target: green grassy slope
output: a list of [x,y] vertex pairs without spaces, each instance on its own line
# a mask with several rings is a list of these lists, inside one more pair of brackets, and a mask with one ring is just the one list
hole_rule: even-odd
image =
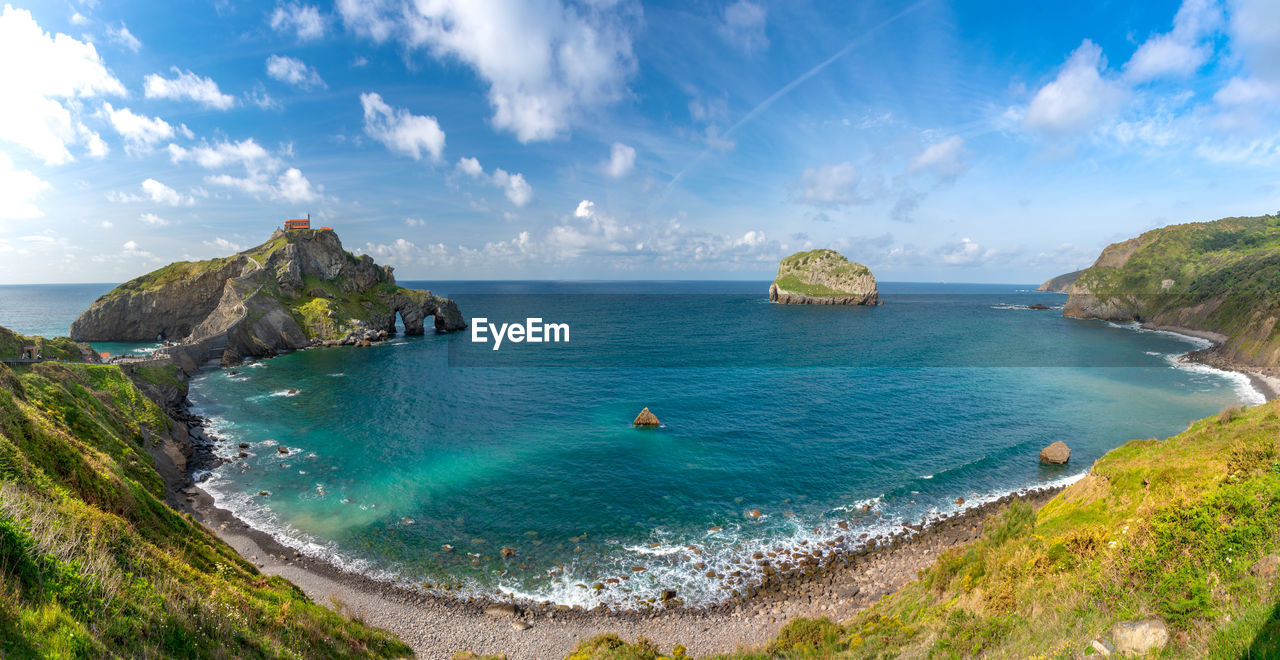
[[0,657],[171,657],[208,658],[279,657],[299,658],[408,656],[411,651],[391,635],[372,629],[309,601],[301,591],[280,577],[265,577],[194,520],[164,505],[164,487],[144,446],[144,431],[166,433],[169,419],[114,366],[46,363],[0,368]]
[[53,359],[67,361],[82,361],[82,356],[78,344],[66,337],[48,338],[22,335],[0,326],[0,358],[18,358],[23,347],[33,345],[37,346],[41,355],[47,359]]
[[807,251],[795,253],[782,259],[779,266],[779,274],[774,283],[782,290],[814,297],[827,297],[848,295],[852,292],[838,290],[824,285],[811,283],[802,278],[798,273],[807,273],[815,269],[821,270],[832,278],[851,278],[867,274],[869,270],[864,265],[849,261],[837,252],[827,249],[815,249]]
[[[1217,331],[1230,337],[1224,353],[1232,359],[1261,366],[1272,366],[1280,359],[1280,337],[1276,322],[1280,312],[1280,216],[1259,216],[1176,225],[1153,230],[1134,240],[1136,247],[1123,265],[1098,264],[1082,272],[1075,285],[1076,291],[1089,293],[1100,301],[1113,303],[1122,311],[1118,316],[1135,316],[1143,321]],[[1107,248],[1114,253],[1121,252],[1123,243]]]
[[[1113,623],[1157,617],[1166,623],[1173,638],[1159,657],[1280,658],[1280,598],[1275,575],[1258,569],[1280,550],[1280,404],[1273,403],[1196,422],[1183,433],[1169,439],[1133,441],[1103,456],[1085,479],[1066,489],[1037,512],[1016,503],[987,521],[983,540],[948,552],[911,584],[843,623],[795,619],[768,648],[725,657],[952,658],[1066,658],[1089,655],[1093,638],[1108,638]],[[602,637],[581,646],[575,658],[656,658],[656,648]]]

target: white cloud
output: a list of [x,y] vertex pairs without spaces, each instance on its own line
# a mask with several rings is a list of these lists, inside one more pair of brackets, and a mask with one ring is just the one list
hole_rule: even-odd
[[141,195],[112,191],[107,196],[110,201],[121,203],[129,203],[148,202],[173,206],[189,206],[194,204],[194,196],[181,194],[172,188],[152,178],[148,178],[141,183],[140,187],[142,191]]
[[148,74],[144,80],[144,90],[146,98],[155,98],[179,100],[188,99],[196,102],[206,107],[221,110],[228,110],[236,104],[235,97],[222,93],[217,84],[211,78],[199,76],[190,71],[182,71],[177,66],[170,69],[176,76],[170,80],[159,74]]
[[875,195],[862,189],[868,184],[859,168],[847,162],[841,164],[805,169],[802,174],[800,182],[800,195],[802,200],[808,203],[821,206],[837,206],[847,204],[861,204],[871,202]]
[[97,132],[90,129],[81,123],[77,127],[78,132],[85,144],[86,148],[86,153],[91,157],[97,159],[103,159],[109,154],[110,148]]
[[188,149],[172,143],[167,148],[171,161],[176,164],[186,161],[192,161],[207,169],[220,169],[234,165],[241,165],[248,169],[277,169],[281,166],[270,153],[252,138],[236,142],[219,142],[211,145],[207,143]]
[[1251,75],[1275,85],[1280,85],[1280,4],[1270,0],[1227,0],[1231,15],[1229,26],[1232,51],[1239,53]]
[[133,149],[150,148],[160,141],[172,138],[175,132],[171,125],[158,117],[149,117],[132,112],[129,108],[116,109],[109,103],[103,103],[100,114],[106,117],[112,126],[124,139],[128,147]]
[[483,175],[483,169],[478,160],[473,157],[464,157],[460,158],[456,166],[457,170],[473,178],[477,178]]
[[310,89],[314,87],[325,87],[326,85],[317,72],[299,59],[287,56],[271,55],[266,59],[266,70],[269,76],[277,80],[305,89]]
[[315,6],[301,4],[294,2],[290,2],[277,7],[270,16],[269,23],[273,30],[282,33],[293,31],[299,41],[315,40],[323,37],[326,27],[326,20]]
[[617,179],[623,178],[633,170],[636,156],[636,152],[634,148],[619,142],[614,142],[611,147],[610,156],[609,160],[605,165],[605,171],[611,177]]
[[260,173],[244,177],[239,177],[223,174],[206,177],[205,181],[211,184],[234,188],[255,196],[296,203],[314,201],[320,199],[320,193],[297,168],[289,168],[272,182],[268,175]]
[[360,96],[364,114],[364,129],[366,133],[392,150],[408,155],[417,160],[421,159],[424,151],[436,163],[441,160],[445,144],[445,134],[434,117],[414,115],[404,108],[393,108],[384,102],[378,93],[365,93]]
[[517,207],[523,207],[531,200],[533,192],[532,188],[521,173],[510,173],[500,168],[494,170],[492,176],[486,176],[483,168],[477,159],[472,157],[463,157],[457,162],[455,169],[471,178],[480,180],[503,190],[506,197]]
[[100,227],[104,229],[110,229],[114,227],[114,224],[108,220],[102,220],[99,224]]
[[141,185],[143,192],[154,202],[160,204],[165,204],[173,206],[190,205],[194,203],[194,199],[188,195],[183,195],[166,185],[148,177]]
[[81,26],[85,25],[89,23],[89,19],[83,15],[78,12],[74,12],[70,18],[70,22],[74,25]]
[[203,241],[203,244],[217,251],[218,254],[224,255],[238,253],[246,249],[241,245],[233,242],[222,237],[215,237],[213,240]]
[[1194,73],[1212,56],[1213,46],[1204,40],[1222,25],[1222,11],[1216,0],[1184,0],[1174,19],[1173,29],[1169,33],[1154,35],[1140,46],[1125,66],[1126,77],[1133,82],[1143,82],[1163,77],[1185,77]]
[[966,155],[965,142],[960,136],[953,136],[947,139],[929,146],[920,154],[911,160],[908,168],[912,171],[931,171],[940,179],[946,181],[953,180],[965,172],[968,168],[968,164],[965,160]]
[[495,170],[492,179],[494,185],[503,189],[507,198],[517,207],[523,207],[532,199],[532,188],[520,173],[510,174],[500,168]]
[[1102,72],[1105,68],[1105,60],[1099,47],[1087,38],[1070,56],[1055,78],[1036,93],[1021,120],[1025,128],[1052,136],[1061,136],[1091,130],[1100,120],[1116,111],[1126,98],[1127,92],[1118,82],[1103,77]]
[[425,225],[425,220],[416,218],[406,218],[404,221],[405,225],[411,227],[421,227]]
[[716,31],[726,42],[747,53],[766,49],[770,44],[765,32],[767,12],[763,5],[745,0],[739,0],[725,8],[721,22],[716,27]]
[[143,213],[139,218],[146,224],[153,227],[161,227],[169,225],[169,221],[152,213]]
[[132,240],[130,240],[123,244],[123,249],[130,251],[137,251],[139,248],[139,244]]
[[612,102],[625,94],[625,81],[635,68],[630,35],[620,23],[626,13],[600,3],[588,8],[553,0],[531,3],[524,0],[496,0],[484,3],[467,0],[434,0],[430,2],[339,0],[337,8],[348,28],[379,43],[395,37],[410,49],[423,48],[441,60],[455,59],[471,67],[489,85],[488,98],[494,113],[491,121],[496,128],[511,132],[522,142],[548,140],[565,132],[587,110]]
[[75,160],[67,148],[83,135],[77,131],[78,99],[107,95],[125,95],[125,87],[106,68],[93,45],[62,34],[52,35],[43,31],[28,11],[5,5],[0,18],[0,85],[4,97],[0,105],[0,139],[23,147],[51,166]]
[[15,169],[13,162],[7,154],[0,152],[0,219],[28,219],[40,217],[44,214],[35,204],[36,198],[53,187],[29,171]]
[[114,28],[109,26],[106,29],[108,37],[112,42],[135,53],[141,49],[142,44],[138,38],[130,32],[126,25],[122,22],[118,28]]
[[573,214],[575,218],[587,218],[594,214],[594,202],[587,200],[582,200],[576,208]]

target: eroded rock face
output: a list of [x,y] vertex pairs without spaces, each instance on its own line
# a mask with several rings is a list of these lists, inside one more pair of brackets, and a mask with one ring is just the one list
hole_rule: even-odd
[[126,283],[96,301],[72,326],[72,336],[94,341],[146,341],[161,336],[183,344],[165,351],[185,370],[208,359],[218,359],[225,364],[318,344],[350,344],[381,339],[395,332],[397,313],[403,318],[407,334],[423,334],[426,316],[432,317],[435,330],[444,333],[467,327],[454,302],[423,291],[397,287],[391,267],[378,266],[370,257],[350,255],[333,231],[298,230],[287,232],[277,231],[268,242],[229,258],[200,262],[180,262]]
[[1070,457],[1071,451],[1069,447],[1063,441],[1057,441],[1042,449],[1038,457],[1042,463],[1055,464],[1064,464],[1068,462]]
[[865,266],[852,262],[833,250],[818,249],[794,254],[781,260],[776,280],[770,285],[769,300],[783,304],[870,305],[880,304],[875,278]]

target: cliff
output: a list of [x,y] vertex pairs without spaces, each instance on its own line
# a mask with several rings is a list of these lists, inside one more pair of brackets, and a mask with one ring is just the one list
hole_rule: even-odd
[[152,341],[158,338],[179,342],[182,346],[167,352],[184,363],[198,363],[209,357],[220,358],[224,364],[233,364],[244,358],[271,355],[279,351],[323,344],[349,344],[382,338],[394,332],[397,313],[402,320],[407,334],[423,334],[425,320],[429,315],[437,332],[450,332],[467,327],[453,301],[422,291],[397,287],[391,266],[379,266],[368,256],[357,257],[344,250],[338,237],[332,230],[277,230],[266,243],[232,256],[200,262],[177,262],[122,284],[95,301],[71,326],[71,338],[81,341]]
[[1260,216],[1167,226],[1106,247],[1092,267],[1084,270],[1070,289],[1063,316],[1140,323],[1154,327],[1183,328],[1222,335],[1222,342],[1206,358],[1242,366],[1271,367],[1280,363],[1280,338],[1276,327],[1280,306],[1280,220],[1275,216]]
[[[186,479],[183,468],[190,441],[186,427],[171,420],[118,366],[45,362],[10,366],[0,364],[0,657],[90,658],[95,657],[406,657],[412,651],[396,638],[314,603],[286,579],[266,576],[191,517],[172,508]],[[163,389],[185,390],[176,367],[142,368],[133,376]]]
[[1048,280],[1039,286],[1036,290],[1042,292],[1069,293],[1070,288],[1084,271],[1083,269],[1057,276]]
[[868,305],[880,304],[875,278],[867,268],[861,264],[851,262],[837,252],[826,249],[817,249],[805,252],[798,252],[781,260],[777,276],[769,288],[769,301],[785,304]]

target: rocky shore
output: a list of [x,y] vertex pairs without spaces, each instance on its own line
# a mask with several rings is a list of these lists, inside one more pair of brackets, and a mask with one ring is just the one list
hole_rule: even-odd
[[[188,479],[172,488],[170,504],[191,514],[266,574],[279,574],[300,587],[313,599],[362,618],[365,622],[394,632],[424,658],[451,658],[455,652],[504,653],[511,659],[564,657],[581,640],[610,631],[628,638],[645,636],[668,648],[682,643],[695,655],[727,652],[764,644],[789,620],[799,617],[844,619],[912,581],[942,553],[980,538],[986,517],[1014,499],[1026,499],[1038,507],[1049,500],[1061,487],[1025,490],[950,515],[946,514],[906,526],[891,536],[861,539],[862,545],[854,550],[831,546],[807,551],[789,561],[772,560],[775,569],[765,571],[765,581],[745,589],[745,595],[711,607],[683,607],[677,598],[645,611],[617,611],[602,607],[590,610],[557,605],[446,595],[375,580],[303,554],[250,527],[227,510],[218,508],[210,495]],[[186,477],[219,465],[213,450],[222,440],[207,432],[204,421],[181,406],[172,415],[188,429],[189,443]],[[755,561],[768,565],[772,559],[762,556]]]

